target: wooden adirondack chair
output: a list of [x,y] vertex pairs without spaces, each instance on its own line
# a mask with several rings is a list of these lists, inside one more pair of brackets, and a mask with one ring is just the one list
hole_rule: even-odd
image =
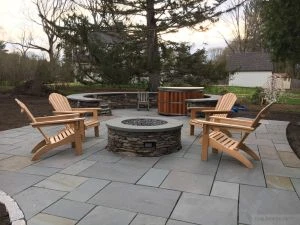
[[[83,128],[84,130],[83,124],[84,118],[80,118],[78,114],[70,114],[54,116],[38,117],[34,117],[24,103],[17,99],[14,99],[21,108],[21,113],[26,113],[31,122],[32,127],[37,128],[44,138],[45,139],[40,142],[33,148],[31,152],[34,153],[32,159],[34,161],[40,159],[41,155],[56,147],[70,143],[71,143],[74,148],[77,155],[82,154],[82,144],[81,135]],[[51,136],[47,136],[45,132],[43,131],[42,127],[54,126],[55,125],[63,125],[64,129],[60,130],[57,134]]]
[[[55,111],[52,113],[57,114],[62,114],[79,113],[81,117],[82,116],[83,116],[87,113],[92,113],[92,117],[90,119],[86,119],[84,122],[84,128],[87,129],[91,127],[95,128],[94,129],[95,137],[99,137],[99,130],[100,122],[98,118],[98,111],[102,109],[100,108],[72,108],[69,103],[67,98],[64,96],[60,94],[56,93],[51,93],[49,96],[49,101],[53,107]],[[84,131],[83,131],[82,135],[85,136]]]
[[137,110],[139,110],[141,105],[145,105],[146,106],[148,111],[149,111],[150,106],[149,97],[149,93],[147,92],[138,92],[137,97]]
[[[245,140],[251,132],[252,132],[260,125],[259,121],[267,112],[273,103],[273,102],[262,109],[258,114],[255,119],[251,120],[247,120],[230,118],[221,118],[218,123],[210,121],[200,121],[203,125],[203,135],[201,139],[202,145],[201,160],[207,160],[208,154],[208,147],[210,146],[214,149],[218,151],[224,152],[228,154],[234,158],[238,160],[248,168],[253,168],[253,164],[243,155],[241,154],[240,150],[244,151],[251,156],[254,160],[259,160],[259,158],[254,151],[244,144]],[[225,129],[233,129],[237,130],[242,131],[242,135],[240,140],[236,140],[230,137],[220,130],[218,129]]]
[[194,135],[195,124],[197,126],[201,126],[202,128],[202,125],[198,119],[197,120],[196,115],[199,111],[205,114],[205,120],[208,121],[213,121],[215,120],[209,117],[213,116],[217,118],[223,118],[227,117],[237,99],[236,95],[232,93],[228,93],[224,95],[218,100],[216,107],[189,107],[188,110],[190,110],[191,118],[189,122],[190,126],[190,135]]

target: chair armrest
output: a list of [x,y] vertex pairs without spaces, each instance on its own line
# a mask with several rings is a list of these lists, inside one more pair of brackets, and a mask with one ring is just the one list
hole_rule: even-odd
[[[254,128],[249,126],[245,126],[233,124],[220,123],[208,121],[204,121],[202,120],[198,122],[204,125],[202,126],[208,126],[209,128],[213,127],[222,128],[228,128],[242,130],[248,132],[246,131],[250,132],[256,129]],[[194,122],[196,122],[195,120]]]
[[216,108],[214,107],[188,107],[187,110],[191,112],[190,114],[192,119],[196,118],[196,113],[198,112],[202,112],[204,110],[212,110]]
[[42,127],[55,125],[59,125],[74,124],[77,122],[83,121],[85,119],[83,118],[76,118],[72,119],[56,120],[44,121],[32,123],[29,123],[33,126],[31,127]]
[[100,110],[99,111],[103,109],[101,108],[72,108],[72,111],[76,111],[80,112],[78,111],[82,112],[80,111],[91,112],[96,110]]
[[58,114],[56,115],[65,114],[78,114],[82,115],[86,112],[69,111],[53,111],[53,114]]
[[80,115],[77,113],[73,113],[73,114],[57,115],[53,116],[37,117],[35,118],[37,122],[51,121],[60,120],[65,120],[70,119],[79,118]]
[[92,115],[92,119],[94,120],[98,120],[98,111],[102,109],[100,108],[72,108],[73,112],[80,113],[80,114],[91,113]]
[[202,112],[206,114],[206,113],[211,114],[222,114],[229,113],[232,111],[228,110],[203,110]]
[[248,118],[243,119],[231,118],[227,118],[214,116],[210,116],[210,118],[215,119],[215,122],[222,123],[233,124],[247,126],[251,126],[253,122],[253,120],[251,119],[246,119]]
[[203,110],[212,110],[216,108],[214,107],[187,107],[187,110],[199,111],[200,112]]

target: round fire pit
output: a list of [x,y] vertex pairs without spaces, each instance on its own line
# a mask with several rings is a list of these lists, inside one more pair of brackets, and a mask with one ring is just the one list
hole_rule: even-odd
[[108,133],[108,144],[107,148],[109,151],[116,152],[125,153],[130,155],[145,156],[158,156],[171,153],[176,152],[181,149],[181,128],[183,125],[182,123],[176,120],[165,118],[162,119],[157,117],[124,117],[107,121]]

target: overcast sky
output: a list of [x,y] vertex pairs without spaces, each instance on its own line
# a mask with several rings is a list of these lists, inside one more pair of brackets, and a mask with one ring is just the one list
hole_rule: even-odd
[[[39,27],[31,21],[30,22],[29,16],[34,16],[37,14],[32,4],[31,0],[0,0],[0,40],[15,42],[19,42],[21,34],[25,29],[28,32],[33,32],[35,36],[39,38],[39,42],[43,40],[43,33],[41,27]],[[176,34],[169,34],[163,38],[166,39],[183,42],[183,41],[188,42],[194,45],[194,48],[200,48],[205,47],[206,49],[218,47],[224,47],[226,46],[225,42],[222,37],[222,35],[229,39],[230,39],[230,30],[225,28],[229,26],[221,21],[212,27],[209,31],[205,32],[198,32],[185,29]]]

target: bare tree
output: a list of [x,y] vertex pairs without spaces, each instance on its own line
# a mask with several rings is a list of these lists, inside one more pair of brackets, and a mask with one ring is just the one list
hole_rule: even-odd
[[72,3],[70,0],[33,0],[33,4],[35,5],[38,12],[38,16],[39,20],[31,19],[38,25],[42,26],[43,30],[46,35],[47,39],[47,46],[36,44],[33,40],[27,45],[31,48],[40,50],[47,53],[51,62],[54,62],[57,58],[59,54],[60,48],[58,44],[59,43],[59,39],[55,32],[54,26],[58,26],[61,25],[63,16],[71,9]]
[[236,8],[223,17],[223,21],[230,27],[232,36],[231,40],[227,39],[223,34],[221,34],[223,38],[231,52],[236,52],[257,51],[262,50],[262,42],[260,26],[261,24],[259,4],[260,4],[261,0],[231,0],[229,4],[232,6],[237,5],[241,6]]
[[22,57],[26,57],[27,56],[27,52],[31,49],[30,44],[31,43],[33,42],[33,37],[31,32],[27,33],[25,28],[19,37],[19,42],[7,42],[13,45],[21,55]]

